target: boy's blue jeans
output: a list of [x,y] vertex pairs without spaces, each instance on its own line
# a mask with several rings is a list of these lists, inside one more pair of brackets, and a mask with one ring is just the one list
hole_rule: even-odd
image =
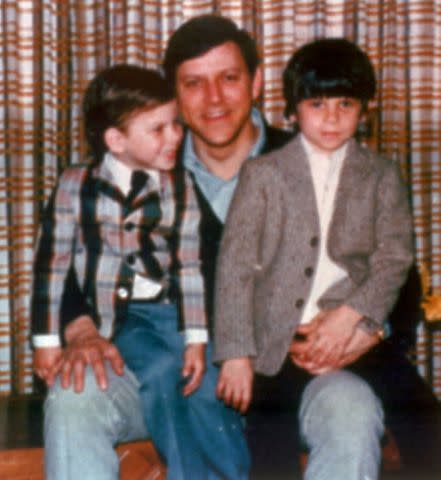
[[89,368],[86,378],[85,389],[80,395],[62,388],[57,384],[50,390],[46,403],[45,425],[46,465],[47,479],[116,480],[118,476],[118,459],[113,449],[114,443],[147,437],[145,425],[157,449],[166,460],[169,480],[240,480],[248,478],[249,458],[240,415],[217,399],[215,393],[218,371],[211,363],[211,347],[207,346],[207,364],[203,381],[198,390],[188,397],[181,396],[183,381],[181,374],[184,348],[184,338],[177,330],[177,313],[174,305],[139,303],[131,303],[127,321],[114,340],[126,363],[126,373],[120,378],[108,369],[110,378],[108,391],[102,393],[96,385],[93,373]]

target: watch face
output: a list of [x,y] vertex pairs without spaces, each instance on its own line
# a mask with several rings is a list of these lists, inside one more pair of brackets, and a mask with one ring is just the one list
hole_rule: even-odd
[[383,339],[385,335],[385,331],[383,327],[378,325],[378,323],[366,316],[364,316],[360,321],[358,326],[368,333],[372,335],[376,335],[381,339]]

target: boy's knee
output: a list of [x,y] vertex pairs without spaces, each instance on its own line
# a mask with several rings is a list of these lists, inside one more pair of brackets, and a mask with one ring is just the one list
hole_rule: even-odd
[[380,436],[383,430],[383,410],[380,401],[367,383],[359,377],[349,372],[339,371],[317,377],[312,380],[306,388],[302,398],[300,413],[300,422],[304,431],[310,429],[312,424],[317,425],[322,429],[338,430],[347,434],[351,431],[355,433],[366,429],[375,430]]

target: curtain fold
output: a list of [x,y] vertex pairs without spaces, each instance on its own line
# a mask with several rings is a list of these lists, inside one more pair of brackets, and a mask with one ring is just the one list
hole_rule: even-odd
[[[67,165],[84,161],[85,149],[81,128],[80,109],[82,94],[87,83],[99,69],[114,63],[127,62],[152,67],[159,66],[169,36],[184,21],[195,15],[216,12],[230,17],[256,37],[263,62],[265,86],[260,105],[271,123],[284,127],[281,75],[284,65],[294,50],[306,42],[319,37],[343,36],[357,42],[372,58],[378,77],[378,92],[373,124],[372,147],[399,161],[408,184],[415,224],[417,261],[430,269],[433,292],[441,294],[441,3],[430,0],[97,0],[3,0],[0,6],[0,111],[2,122],[0,130],[0,393],[18,393],[32,390],[31,351],[29,343],[29,307],[33,249],[39,215],[60,171]],[[436,351],[441,354],[441,337]]]

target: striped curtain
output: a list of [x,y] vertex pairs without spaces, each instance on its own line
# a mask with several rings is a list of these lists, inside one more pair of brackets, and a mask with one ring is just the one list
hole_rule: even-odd
[[[370,56],[376,68],[379,84],[376,109],[374,113],[372,147],[400,161],[409,186],[415,223],[417,259],[428,267],[434,292],[441,294],[441,2],[429,0],[97,0],[2,0],[0,4],[0,107],[2,123],[0,136],[0,393],[20,393],[32,390],[31,351],[28,340],[30,287],[33,247],[39,214],[61,168],[84,158],[84,146],[79,117],[79,105],[84,87],[98,69],[117,62],[129,62],[151,67],[159,65],[169,36],[182,22],[197,14],[216,12],[232,18],[256,38],[263,60],[265,85],[261,106],[269,121],[280,126],[284,125],[280,78],[284,64],[293,51],[304,43],[318,37],[344,36],[357,42]],[[439,337],[438,356],[441,351]]]

